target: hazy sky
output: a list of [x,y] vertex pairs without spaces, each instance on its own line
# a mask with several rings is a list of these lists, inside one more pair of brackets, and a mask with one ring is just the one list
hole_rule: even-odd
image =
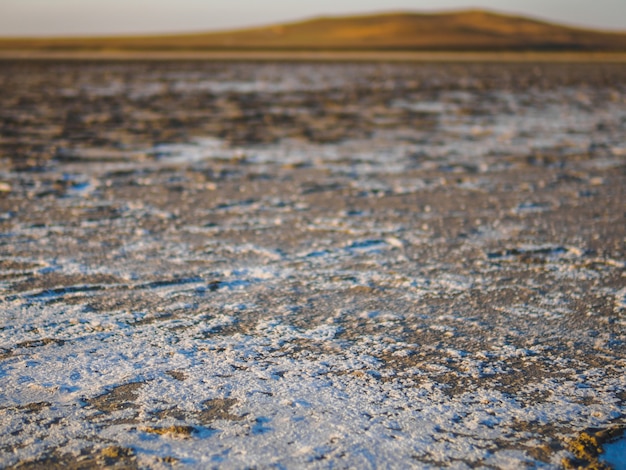
[[317,0],[313,1],[293,0],[0,0],[0,36],[49,35],[82,35],[200,31],[266,24],[323,15],[400,10],[433,10],[467,8],[486,8],[504,12],[520,13],[569,24],[620,30],[626,30],[626,0]]

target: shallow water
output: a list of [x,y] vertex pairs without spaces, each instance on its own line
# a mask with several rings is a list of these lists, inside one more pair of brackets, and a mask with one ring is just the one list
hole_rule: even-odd
[[626,69],[620,65],[382,65],[145,63],[7,63],[0,64],[2,133],[0,153],[0,465],[100,465],[116,463],[141,467],[349,467],[556,468],[571,456],[567,443],[582,431],[624,425],[626,377],[625,177],[626,163]]
[[605,445],[601,460],[606,463],[612,466],[616,470],[622,470],[626,468],[626,438],[622,436],[622,438],[610,443],[607,445]]

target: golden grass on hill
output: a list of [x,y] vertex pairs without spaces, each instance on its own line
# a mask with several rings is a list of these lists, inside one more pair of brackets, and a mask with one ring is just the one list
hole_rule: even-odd
[[83,38],[0,39],[0,50],[54,50],[58,51],[101,50],[136,51],[208,51],[231,50],[265,50],[292,51],[303,50],[350,51],[425,51],[626,51],[626,33],[613,33],[568,27],[517,16],[510,16],[475,10],[450,13],[431,14],[401,13],[348,17],[319,18],[301,22],[233,31],[183,35]]

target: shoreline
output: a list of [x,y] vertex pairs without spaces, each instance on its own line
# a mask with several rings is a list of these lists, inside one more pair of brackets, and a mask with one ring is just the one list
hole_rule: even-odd
[[381,52],[377,51],[361,52],[348,51],[344,52],[312,51],[178,51],[125,51],[119,50],[97,51],[52,51],[30,50],[0,50],[0,61],[15,60],[35,60],[126,61],[255,61],[268,62],[272,61],[283,62],[383,62],[514,62],[607,63],[626,63],[626,53],[574,52],[425,52]]

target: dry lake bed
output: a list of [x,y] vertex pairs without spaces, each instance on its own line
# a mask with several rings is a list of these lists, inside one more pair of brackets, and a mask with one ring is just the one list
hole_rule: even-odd
[[626,64],[289,63],[0,61],[0,468],[101,468],[453,468],[625,468],[626,369]]

